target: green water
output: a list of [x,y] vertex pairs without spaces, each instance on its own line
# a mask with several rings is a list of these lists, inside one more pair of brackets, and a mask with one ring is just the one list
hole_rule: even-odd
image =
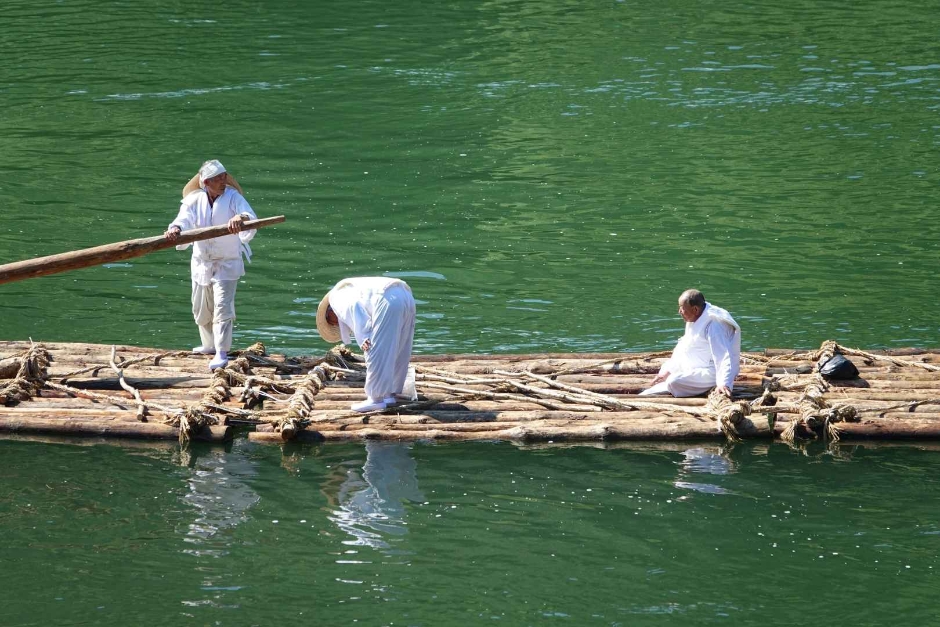
[[[118,2],[5,0],[0,6],[0,263],[160,233],[175,214],[180,190],[204,159],[219,158],[238,179],[259,216],[285,214],[286,223],[258,233],[253,262],[239,288],[236,346],[262,340],[274,351],[311,354],[327,349],[315,332],[314,307],[328,287],[345,276],[387,273],[406,278],[419,300],[416,352],[634,351],[670,347],[682,329],[674,305],[680,291],[694,285],[742,322],[744,348],[815,347],[826,338],[862,347],[937,346],[933,282],[940,235],[934,215],[940,135],[940,50],[934,26],[940,3],[891,2],[534,2]],[[2,442],[0,624],[270,625],[279,623],[376,625],[757,623],[928,624],[940,622],[934,575],[938,536],[934,452],[895,448],[801,455],[784,447],[738,448],[715,459],[687,448],[518,450],[510,445],[418,445],[390,450],[393,481],[366,481],[367,451],[361,446],[282,450],[240,443],[229,451]],[[166,251],[129,262],[0,286],[0,339],[121,343],[176,348],[194,346],[187,253]]]
[[404,445],[393,442],[286,449],[250,445],[241,439],[229,451],[197,448],[182,454],[173,447],[81,447],[5,442],[0,509],[4,538],[0,583],[4,592],[0,621],[4,625],[463,625],[467,624],[566,625],[754,624],[937,625],[940,528],[936,513],[936,450],[842,448],[841,458],[812,450],[804,457],[781,444],[736,447],[644,446],[604,449],[585,447],[520,450],[509,444]]

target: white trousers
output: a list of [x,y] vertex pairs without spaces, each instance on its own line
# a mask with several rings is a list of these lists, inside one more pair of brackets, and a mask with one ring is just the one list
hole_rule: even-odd
[[687,397],[696,396],[704,393],[716,386],[716,370],[711,368],[698,368],[672,374],[664,381],[641,392],[640,395],[649,395],[669,393],[676,397]]
[[213,347],[219,351],[229,351],[232,344],[232,334],[235,317],[234,301],[238,280],[229,281],[213,281],[208,285],[200,285],[196,282],[192,282],[192,310],[195,321],[199,329],[202,347]]
[[416,307],[413,296],[407,288],[400,286],[394,286],[387,288],[374,309],[372,328],[371,347],[365,354],[367,373],[364,387],[366,395],[373,400],[380,401],[384,398],[402,393],[408,371],[414,336]]

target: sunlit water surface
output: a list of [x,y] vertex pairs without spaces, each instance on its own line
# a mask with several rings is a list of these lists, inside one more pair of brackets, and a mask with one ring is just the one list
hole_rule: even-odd
[[[286,223],[259,233],[238,297],[237,346],[263,340],[273,352],[322,353],[313,313],[322,293],[343,276],[387,273],[409,281],[419,301],[416,352],[632,351],[670,347],[682,329],[674,305],[680,291],[694,285],[741,321],[745,348],[814,347],[827,338],[862,347],[937,346],[933,283],[940,236],[935,218],[940,72],[936,2],[687,2],[229,3],[6,1],[0,11],[0,263],[160,233],[175,214],[180,189],[204,159],[217,157],[235,174],[259,215],[286,215]],[[519,449],[508,444],[255,447],[240,439],[229,449],[0,442],[1,625],[176,625],[753,624],[924,625],[938,623],[935,450],[885,448],[794,451],[776,446]],[[198,340],[190,318],[188,254],[166,251],[131,261],[0,286],[0,338],[188,347]]]
[[936,513],[936,449],[856,448],[792,450],[784,445],[652,445],[520,449],[509,444],[415,444],[383,443],[287,448],[251,445],[240,439],[228,450],[197,447],[182,453],[174,446],[78,446],[3,442],[4,470],[0,470],[0,515],[5,539],[0,580],[6,593],[0,616],[3,625],[139,624],[144,625],[359,624],[385,625],[544,624],[652,625],[663,624],[801,624],[810,613],[814,622],[842,625],[933,625],[940,617],[936,596],[940,526]]

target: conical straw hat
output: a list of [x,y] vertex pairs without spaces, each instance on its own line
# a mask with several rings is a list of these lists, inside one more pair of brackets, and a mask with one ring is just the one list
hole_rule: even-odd
[[[189,194],[196,190],[200,189],[199,180],[199,173],[197,172],[184,187],[182,191],[182,195],[184,198]],[[236,180],[230,173],[227,173],[227,186],[233,186],[240,194],[244,195],[242,189]]]

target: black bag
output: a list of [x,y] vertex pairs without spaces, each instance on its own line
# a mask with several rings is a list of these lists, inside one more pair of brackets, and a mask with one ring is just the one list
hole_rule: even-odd
[[828,379],[842,380],[855,378],[859,375],[859,371],[852,362],[839,353],[827,359],[824,357],[819,360],[817,366],[819,373]]

